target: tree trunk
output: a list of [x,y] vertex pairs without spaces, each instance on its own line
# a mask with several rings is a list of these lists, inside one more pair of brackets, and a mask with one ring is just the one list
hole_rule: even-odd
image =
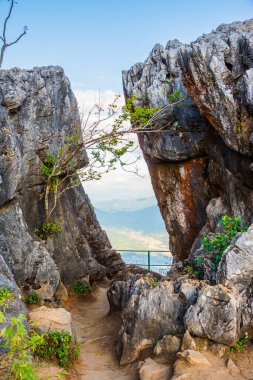
[[3,60],[5,51],[7,46],[5,45],[7,44],[4,44],[1,49],[0,60],[0,69],[2,66]]

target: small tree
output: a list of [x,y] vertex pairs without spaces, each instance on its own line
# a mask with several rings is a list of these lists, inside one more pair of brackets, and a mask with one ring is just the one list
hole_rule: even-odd
[[2,66],[3,60],[6,49],[11,46],[19,42],[20,39],[26,34],[28,29],[27,26],[24,26],[23,31],[15,40],[11,42],[7,42],[7,38],[6,34],[7,30],[7,26],[8,22],[11,17],[14,5],[17,3],[13,0],[7,0],[11,2],[10,3],[9,11],[7,17],[6,17],[4,22],[2,35],[0,37],[1,42],[2,40],[2,44],[0,56],[0,69]]
[[[133,153],[137,147],[129,137],[134,134],[137,135],[141,133],[156,133],[166,129],[174,124],[172,120],[168,125],[159,126],[160,117],[166,108],[173,107],[181,101],[181,99],[162,107],[157,107],[151,108],[138,99],[135,95],[127,100],[126,104],[121,108],[118,103],[120,97],[118,94],[112,103],[105,107],[100,101],[93,106],[87,113],[82,113],[82,134],[77,134],[67,137],[61,147],[57,149],[53,147],[49,152],[40,168],[45,180],[44,204],[45,214],[45,220],[43,226],[35,229],[40,239],[46,239],[49,235],[61,232],[61,225],[59,220],[52,220],[52,215],[56,208],[60,198],[67,190],[77,187],[83,182],[91,180],[99,180],[103,174],[108,173],[119,167],[126,171],[130,171],[139,175],[138,167],[133,167],[140,157],[138,156],[130,160],[130,153]],[[89,163],[84,169],[78,170],[77,164],[81,154],[85,149],[88,153],[89,159]]]

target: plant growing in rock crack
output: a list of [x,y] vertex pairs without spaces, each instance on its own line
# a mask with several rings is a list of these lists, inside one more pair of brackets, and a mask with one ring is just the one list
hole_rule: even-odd
[[193,261],[193,262],[192,266],[187,266],[184,270],[189,276],[193,276],[198,279],[201,280],[203,279],[204,275],[203,268],[202,270],[203,261],[201,257],[195,257]]
[[246,348],[249,343],[249,340],[248,335],[246,332],[245,335],[241,337],[237,343],[233,346],[229,347],[229,351],[232,352],[239,352],[239,353],[243,352],[245,348]]
[[[81,182],[92,180],[99,180],[103,175],[119,168],[139,175],[138,167],[132,167],[139,160],[140,156],[132,156],[136,149],[133,141],[128,137],[133,134],[137,135],[141,133],[156,133],[166,129],[166,126],[159,128],[159,115],[165,108],[174,106],[175,104],[171,103],[163,107],[150,108],[143,100],[139,100],[136,95],[128,99],[122,108],[118,104],[120,96],[118,94],[112,103],[105,107],[100,101],[91,108],[86,115],[82,117],[82,132],[66,138],[61,146],[57,148],[52,146],[40,167],[40,171],[45,183],[44,198],[44,204],[45,218],[42,226],[36,227],[35,231],[38,235],[40,239],[46,239],[51,236],[60,233],[62,229],[61,220],[53,218],[53,215],[55,211],[59,200],[64,193],[69,190],[80,186]],[[79,170],[78,165],[82,152],[86,150],[88,152],[89,162],[87,166],[83,169]],[[177,97],[175,97],[176,103],[178,103]]]
[[24,300],[25,303],[33,305],[31,304],[39,304],[40,302],[40,298],[38,294],[36,293],[32,293],[28,295],[27,295]]
[[9,291],[6,285],[4,285],[0,290],[0,308],[4,308],[8,307],[9,303],[13,302],[14,301],[14,297],[12,292]]
[[90,285],[83,282],[79,280],[77,280],[74,285],[72,290],[73,290],[74,295],[75,294],[79,294],[84,295],[90,292],[91,290],[91,289]]
[[168,95],[168,100],[170,104],[173,104],[183,100],[185,96],[184,95],[181,89],[179,89],[177,90],[172,93]]
[[208,251],[212,253],[214,263],[217,269],[223,253],[230,244],[231,242],[239,232],[243,232],[247,231],[248,227],[241,225],[241,219],[237,216],[232,218],[226,215],[218,222],[223,229],[224,232],[215,234],[214,238],[204,237],[202,241],[202,247]]

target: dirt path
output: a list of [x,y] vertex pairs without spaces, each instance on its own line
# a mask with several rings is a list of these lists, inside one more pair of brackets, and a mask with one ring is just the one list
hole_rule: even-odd
[[72,376],[68,376],[68,379],[79,380],[137,380],[137,376],[136,365],[130,365],[126,367],[119,367],[116,352],[116,346],[121,322],[119,314],[109,314],[109,304],[107,298],[107,284],[96,286],[91,295],[85,296],[76,296],[70,297],[66,309],[71,312],[72,318],[78,341],[81,343],[81,348],[80,355],[71,372]]

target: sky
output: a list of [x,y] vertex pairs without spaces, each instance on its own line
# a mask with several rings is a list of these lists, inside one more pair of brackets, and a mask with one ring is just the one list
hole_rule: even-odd
[[[204,33],[208,33],[222,23],[229,23],[235,21],[242,21],[253,17],[253,0],[101,0],[18,0],[9,26],[8,33],[10,40],[15,38],[21,32],[24,25],[28,25],[28,33],[20,42],[9,49],[6,53],[3,68],[17,67],[26,68],[47,65],[58,65],[62,66],[70,80],[74,91],[81,105],[84,100],[91,101],[91,96],[95,97],[99,90],[107,100],[116,93],[122,93],[121,71],[128,68],[135,63],[145,60],[155,43],[165,44],[170,39],[176,38],[185,43],[189,43]],[[118,172],[108,176],[99,182],[84,186],[93,201],[124,197],[132,198],[148,196],[152,196],[152,189],[144,162],[139,163],[145,178],[137,177],[133,174]],[[0,21],[2,21],[8,6],[7,0],[0,0]]]

